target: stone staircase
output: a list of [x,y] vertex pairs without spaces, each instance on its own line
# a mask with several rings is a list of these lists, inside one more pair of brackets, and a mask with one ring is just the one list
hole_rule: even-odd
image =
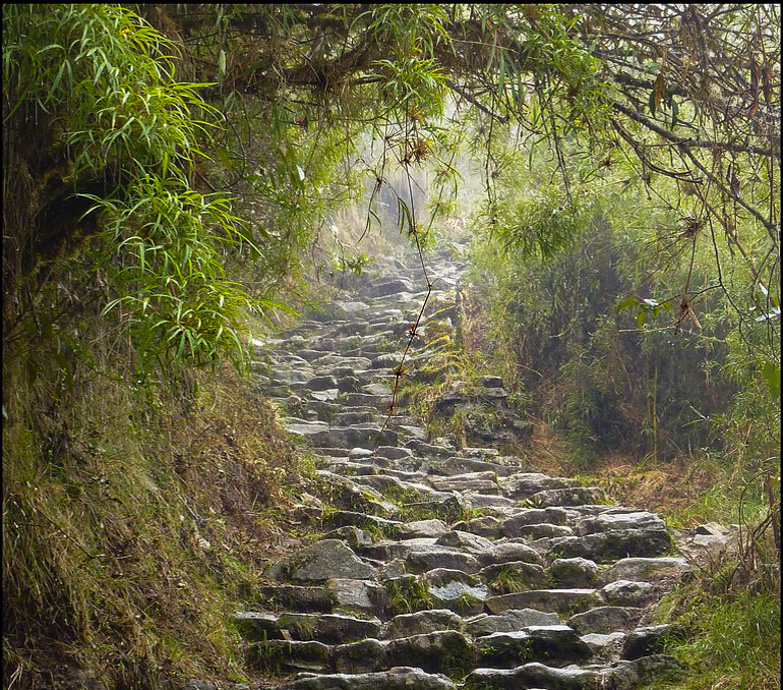
[[[350,297],[332,304],[280,338],[263,343],[265,389],[288,412],[283,424],[302,438],[322,460],[317,473],[323,496],[297,508],[295,516],[320,536],[317,542],[269,566],[253,604],[236,613],[236,622],[247,643],[247,664],[279,680],[261,686],[261,690],[527,690],[630,689],[678,665],[662,652],[670,627],[645,625],[645,611],[690,567],[684,559],[670,556],[674,544],[659,515],[614,504],[600,488],[580,485],[576,480],[523,471],[522,461],[491,448],[456,448],[444,439],[428,440],[424,429],[402,410],[388,408],[409,329],[426,295],[416,255],[407,262],[390,260],[382,273],[366,276]],[[415,377],[416,366],[431,356],[427,334],[454,326],[456,289],[463,264],[445,251],[427,259],[434,284],[421,330],[405,367]],[[488,376],[489,399],[503,401],[502,383]]]

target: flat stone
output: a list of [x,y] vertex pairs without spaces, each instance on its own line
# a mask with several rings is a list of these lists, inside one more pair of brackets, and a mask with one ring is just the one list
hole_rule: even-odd
[[250,647],[248,657],[249,661],[252,665],[262,669],[270,664],[293,670],[327,671],[331,665],[332,647],[318,641],[274,640],[269,641],[256,643]]
[[628,557],[651,557],[659,555],[671,547],[671,537],[667,531],[660,529],[635,529],[631,530],[616,530],[608,532],[591,534],[580,537],[566,537],[554,539],[552,546],[559,556],[565,558],[581,557],[590,559],[600,563]]
[[408,665],[420,668],[428,673],[451,672],[463,669],[473,653],[473,644],[471,639],[456,630],[445,630],[393,639],[388,642],[387,651],[390,664],[395,665]]
[[608,634],[619,631],[628,631],[636,626],[643,613],[643,609],[630,607],[606,606],[598,606],[587,611],[573,615],[568,620],[568,624],[581,634],[589,634],[593,633]]
[[665,529],[665,524],[659,516],[645,511],[615,514],[609,513],[603,513],[597,516],[584,519],[575,526],[574,531],[578,536],[600,532],[615,530],[642,529],[642,528]]
[[658,597],[658,589],[653,584],[646,582],[639,582],[623,580],[617,580],[604,586],[601,591],[606,603],[613,606],[630,607],[643,607],[655,601]]
[[304,419],[288,417],[280,420],[286,430],[292,433],[303,436],[314,436],[321,434],[328,433],[329,429],[329,425],[325,422],[304,420]]
[[282,639],[285,633],[300,641],[314,640],[327,644],[333,644],[353,639],[360,639],[377,636],[381,628],[381,622],[377,619],[368,620],[340,614],[286,613],[277,616],[273,614],[257,614],[250,612],[235,613],[236,620],[241,624],[240,628],[248,639],[256,641],[267,639]]
[[375,454],[388,459],[395,460],[413,457],[413,451],[408,448],[392,446],[381,446],[375,449]]
[[560,506],[577,506],[587,504],[592,504],[606,502],[608,498],[604,490],[599,487],[593,487],[571,486],[573,487],[556,488],[543,490],[536,493],[528,498],[535,506],[543,507]]
[[479,638],[475,644],[480,664],[505,667],[515,667],[524,661],[543,660],[576,662],[588,660],[593,655],[588,645],[580,639],[574,630],[568,626],[556,624],[549,626],[532,626],[522,630],[507,632],[498,632]]
[[355,610],[373,612],[381,609],[385,602],[385,593],[384,588],[376,583],[363,580],[332,578],[325,582],[335,606],[351,611]]
[[314,391],[310,393],[311,398],[317,401],[322,402],[327,402],[337,400],[339,396],[339,390],[335,388],[336,389],[332,389],[320,391]]
[[605,583],[621,579],[636,581],[659,582],[678,580],[683,574],[692,570],[693,566],[683,558],[664,557],[656,558],[647,558],[635,557],[633,558],[624,558],[618,561],[605,572],[602,579]]
[[440,674],[429,674],[418,668],[402,667],[396,667],[387,671],[358,674],[334,674],[308,677],[300,679],[278,686],[276,690],[457,690],[457,686],[448,678]]
[[476,555],[489,553],[495,548],[495,544],[488,539],[468,532],[463,532],[456,530],[452,530],[443,534],[437,538],[436,544],[444,546],[448,546],[456,548],[466,553],[470,553]]
[[480,555],[479,560],[484,567],[491,565],[506,563],[514,561],[522,561],[530,563],[541,563],[541,556],[536,550],[526,544],[511,542],[495,543],[490,552]]
[[601,603],[597,590],[593,589],[574,588],[570,589],[533,590],[494,596],[487,599],[485,605],[488,611],[497,614],[509,609],[533,608],[541,611],[565,614],[593,607]]
[[517,499],[526,499],[546,489],[558,489],[577,485],[578,481],[570,478],[556,477],[552,477],[539,473],[517,473],[507,478],[501,482],[503,492],[506,496]]
[[601,687],[601,675],[598,671],[573,668],[555,668],[534,662],[512,669],[500,669],[484,668],[476,669],[467,676],[463,686],[463,690],[513,690],[545,688],[552,690],[584,690]]
[[548,571],[549,577],[553,584],[564,587],[587,587],[594,586],[598,581],[598,567],[595,562],[584,558],[576,557],[578,558],[560,559],[555,559],[550,566]]
[[497,481],[497,475],[491,471],[483,471],[445,477],[430,476],[429,483],[436,489],[446,491],[474,491],[489,494],[497,493],[499,489]]
[[467,620],[466,625],[468,633],[476,637],[499,632],[510,632],[533,626],[542,626],[558,625],[560,621],[557,613],[539,611],[535,609],[526,608],[524,609],[508,609],[497,615],[482,614]]
[[672,631],[672,626],[667,624],[637,628],[628,635],[625,641],[622,652],[622,658],[631,660],[657,653],[663,652],[666,640]]
[[406,558],[406,566],[411,573],[422,573],[440,568],[459,570],[468,573],[476,573],[480,568],[479,563],[474,556],[448,547],[432,547],[418,552],[412,553]]
[[501,532],[504,536],[511,537],[517,537],[522,536],[520,529],[529,525],[541,524],[566,525],[567,513],[565,509],[556,507],[551,508],[537,509],[523,509],[513,516],[504,521],[500,527]]
[[439,519],[427,519],[406,523],[400,526],[399,535],[401,539],[407,539],[425,537],[436,539],[442,535],[449,531],[449,529],[445,522]]
[[383,636],[388,639],[393,639],[444,630],[453,630],[462,631],[466,628],[463,618],[452,611],[447,609],[436,609],[422,611],[410,614],[404,614],[396,616],[389,621]]
[[296,554],[284,559],[284,565],[289,579],[296,581],[325,581],[331,578],[362,579],[371,579],[376,575],[373,567],[361,561],[351,549],[342,541],[338,539],[326,539],[315,543]]

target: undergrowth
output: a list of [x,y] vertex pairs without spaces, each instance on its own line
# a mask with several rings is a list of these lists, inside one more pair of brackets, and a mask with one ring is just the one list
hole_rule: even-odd
[[686,663],[688,671],[678,681],[658,680],[646,686],[644,690],[724,690],[739,688],[750,690],[771,690],[780,686],[780,574],[771,535],[767,535],[751,544],[746,542],[738,555],[722,556],[697,571],[697,576],[686,582],[663,599],[656,612],[658,622],[670,623],[687,632],[683,639],[670,641],[665,650]]
[[175,687],[191,677],[245,680],[239,639],[229,620],[239,601],[248,596],[261,571],[262,558],[270,554],[285,522],[285,512],[299,490],[300,458],[277,424],[274,412],[232,369],[196,373],[168,383],[137,382],[132,377],[99,375],[80,366],[70,388],[60,384],[56,369],[32,382],[18,370],[16,381],[25,383],[6,393],[3,433],[3,568],[4,600],[3,687],[8,688],[50,687],[141,688]]

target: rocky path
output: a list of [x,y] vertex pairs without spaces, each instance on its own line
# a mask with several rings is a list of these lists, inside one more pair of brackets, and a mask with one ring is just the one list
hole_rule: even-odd
[[[408,266],[395,259],[382,273],[368,276],[354,293],[262,348],[272,359],[265,388],[288,412],[283,422],[290,431],[303,437],[321,459],[318,475],[329,499],[298,507],[297,514],[320,538],[309,546],[268,567],[255,604],[235,615],[248,644],[248,663],[281,679],[260,689],[299,690],[533,690],[629,689],[677,664],[662,652],[668,626],[644,627],[645,610],[689,567],[685,560],[670,555],[672,540],[659,515],[613,503],[600,488],[580,485],[575,479],[522,471],[522,461],[491,448],[465,448],[459,451],[442,439],[429,442],[423,429],[402,410],[396,410],[384,427],[397,367],[413,320],[423,301],[421,270],[412,258]],[[428,260],[428,269],[437,277],[422,329],[424,338],[412,353],[411,371],[429,355],[426,332],[453,326],[456,287],[462,265],[444,252]],[[501,381],[491,376],[486,381],[487,401],[504,403]]]

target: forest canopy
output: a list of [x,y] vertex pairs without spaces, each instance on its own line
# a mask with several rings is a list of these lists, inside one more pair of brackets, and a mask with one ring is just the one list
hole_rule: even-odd
[[[289,248],[308,245],[314,207],[334,182],[335,147],[352,160],[350,180],[371,178],[379,190],[394,166],[406,168],[436,159],[441,182],[455,183],[454,144],[465,132],[483,164],[491,222],[501,213],[493,199],[504,172],[493,143],[515,126],[523,148],[544,141],[555,156],[566,205],[578,176],[599,179],[621,161],[659,200],[682,216],[680,233],[695,240],[703,234],[732,248],[748,265],[748,286],[760,312],[775,319],[779,246],[779,9],[773,5],[431,5],[276,4],[215,6],[143,5],[135,11],[114,5],[10,5],[4,12],[4,114],[6,343],[26,342],[67,319],[85,298],[55,278],[64,269],[133,335],[141,356],[166,366],[185,357],[199,365],[225,353],[240,361],[239,310],[273,307],[272,292],[254,297],[223,273],[221,255],[261,260],[265,284],[274,284],[290,264]],[[248,223],[231,210],[230,199],[255,193],[271,200],[261,223]],[[693,312],[689,284],[684,284],[679,307],[684,318]],[[370,158],[357,145],[365,131],[378,146]],[[675,182],[675,194],[657,191],[663,178]],[[73,256],[82,258],[86,275],[74,276]],[[45,319],[34,315],[44,300],[49,304]]]

